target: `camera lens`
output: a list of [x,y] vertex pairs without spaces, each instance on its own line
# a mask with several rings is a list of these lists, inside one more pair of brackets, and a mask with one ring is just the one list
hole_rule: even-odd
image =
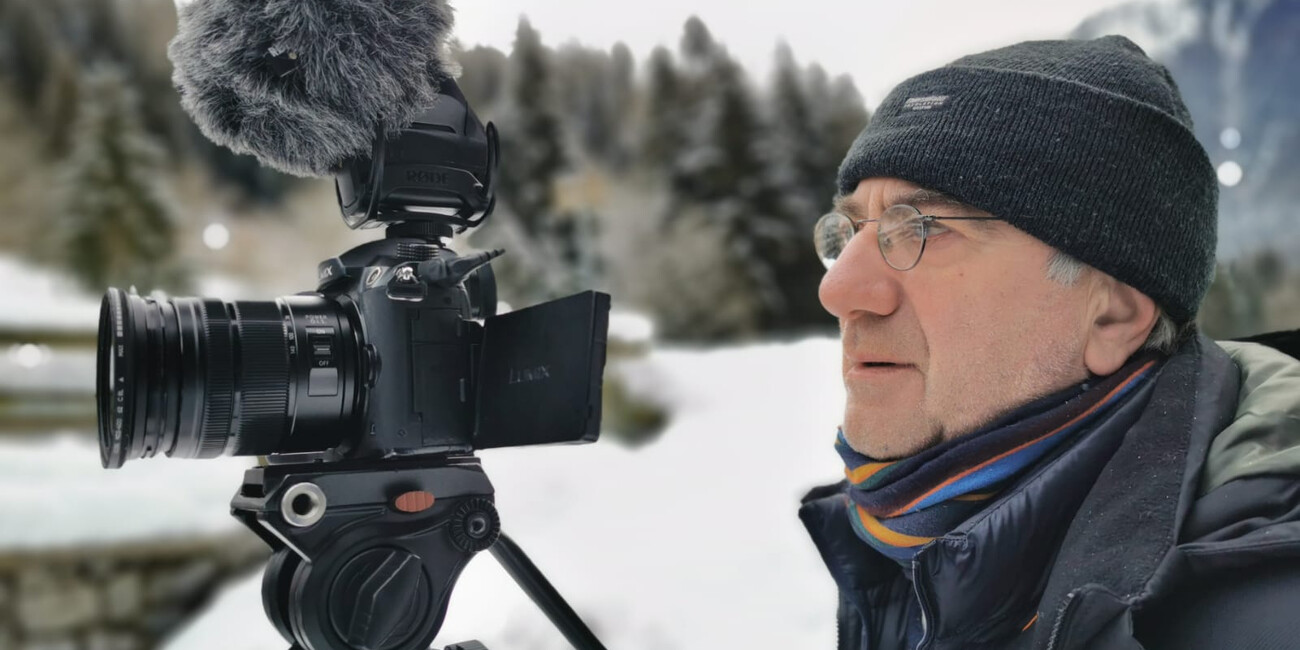
[[328,449],[340,444],[356,398],[358,367],[353,327],[339,305],[317,296],[295,296],[274,301],[224,301],[189,297],[158,300],[113,289],[105,294],[101,308],[98,349],[97,391],[101,461],[105,468],[118,468],[128,459],[165,455],[183,458],[210,458],[222,455],[263,455]]

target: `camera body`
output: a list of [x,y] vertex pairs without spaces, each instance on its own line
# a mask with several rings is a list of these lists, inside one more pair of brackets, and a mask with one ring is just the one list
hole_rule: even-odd
[[[431,275],[446,270],[446,259],[460,259],[449,249],[420,242],[387,239],[320,264],[321,288],[307,300],[334,303],[338,318],[321,318],[308,310],[307,321],[292,335],[307,379],[298,388],[299,397],[313,410],[352,415],[334,416],[352,434],[339,439],[331,454],[337,458],[400,456],[424,452],[472,452],[477,406],[477,363],[483,351],[484,327],[473,317],[486,306],[475,305],[462,281],[481,287],[482,278],[473,268],[467,277],[437,279]],[[324,431],[311,437],[318,441],[334,440],[334,436]],[[281,445],[283,451],[325,451]]]
[[[495,283],[488,260],[500,251],[464,257],[445,247],[391,233],[389,238],[366,245],[320,264],[318,293],[284,300],[299,361],[298,398],[310,413],[330,414],[304,447],[289,439],[280,445],[278,462],[298,462],[286,452],[316,453],[325,460],[379,458],[431,453],[468,453],[474,450],[516,445],[595,441],[599,432],[601,375],[603,370],[609,303],[608,295],[589,291],[508,314],[495,315]],[[295,305],[302,305],[303,322],[299,325]],[[318,448],[326,441],[333,445],[328,452]],[[319,306],[333,303],[333,314]]]

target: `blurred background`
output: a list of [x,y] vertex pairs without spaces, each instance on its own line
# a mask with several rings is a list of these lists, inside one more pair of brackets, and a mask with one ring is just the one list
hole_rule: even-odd
[[[1220,268],[1200,318],[1205,332],[1224,339],[1300,325],[1300,3],[1295,0],[1065,0],[749,3],[672,0],[640,6],[572,0],[457,1],[456,57],[464,70],[459,82],[477,113],[501,128],[504,155],[497,212],[483,229],[451,245],[458,250],[505,247],[510,253],[495,263],[503,301],[519,307],[593,287],[614,295],[603,440],[583,448],[496,450],[482,454],[509,530],[611,648],[830,647],[834,637],[834,589],[794,515],[801,493],[841,471],[831,444],[842,404],[835,323],[816,303],[821,267],[811,248],[812,223],[831,204],[836,166],[874,107],[897,81],[962,55],[1027,39],[1125,34],[1173,71],[1221,182]],[[177,23],[174,0],[0,0],[0,650],[279,649],[286,647],[262,616],[259,592],[265,548],[227,514],[248,459],[137,461],[114,473],[99,469],[94,416],[94,355],[99,299],[108,285],[176,295],[265,300],[315,287],[315,263],[380,235],[343,226],[329,181],[284,176],[207,142],[180,109],[165,51]],[[477,637],[493,648],[563,648],[563,640],[488,558],[472,562],[456,593],[439,645]]]

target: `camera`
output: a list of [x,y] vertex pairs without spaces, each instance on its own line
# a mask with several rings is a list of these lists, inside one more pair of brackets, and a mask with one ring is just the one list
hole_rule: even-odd
[[482,224],[494,208],[498,142],[494,125],[483,126],[452,80],[443,80],[435,103],[399,133],[377,132],[370,155],[349,158],[336,173],[335,186],[344,221],[352,228],[384,227],[386,236],[319,263],[317,289],[268,301],[226,301],[193,297],[153,298],[111,287],[103,298],[99,327],[97,389],[101,462],[107,468],[120,468],[127,460],[152,457],[211,458],[223,455],[260,456],[262,465],[248,470],[232,502],[232,514],[274,549],[264,577],[263,600],[269,620],[295,649],[423,650],[440,627],[455,580],[474,553],[489,549],[578,648],[597,648],[601,645],[510,539],[501,533],[491,485],[473,451],[497,447],[596,441],[599,431],[610,296],[591,291],[499,315],[491,263],[503,250],[458,255],[444,240]]
[[129,459],[154,457],[209,458],[221,455],[265,455],[271,463],[375,459],[426,454],[468,453],[476,449],[560,442],[592,442],[598,435],[609,296],[591,291],[499,316],[490,262],[501,250],[460,257],[442,240],[481,224],[493,207],[497,141],[494,127],[481,124],[453,82],[447,81],[436,104],[395,138],[378,137],[371,157],[348,160],[335,182],[345,221],[353,228],[387,227],[386,236],[319,264],[317,290],[267,301],[225,301],[187,297],[157,299],[111,288],[102,301],[99,332],[97,393],[103,466],[116,469]]

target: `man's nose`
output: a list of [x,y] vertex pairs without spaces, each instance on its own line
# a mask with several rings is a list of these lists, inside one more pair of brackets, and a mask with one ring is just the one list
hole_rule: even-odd
[[856,313],[865,312],[880,316],[892,314],[898,307],[901,301],[901,288],[898,281],[899,273],[885,262],[873,234],[864,232],[852,238],[847,246],[822,279],[819,289],[819,298],[824,308],[835,317],[842,320],[852,317]]

